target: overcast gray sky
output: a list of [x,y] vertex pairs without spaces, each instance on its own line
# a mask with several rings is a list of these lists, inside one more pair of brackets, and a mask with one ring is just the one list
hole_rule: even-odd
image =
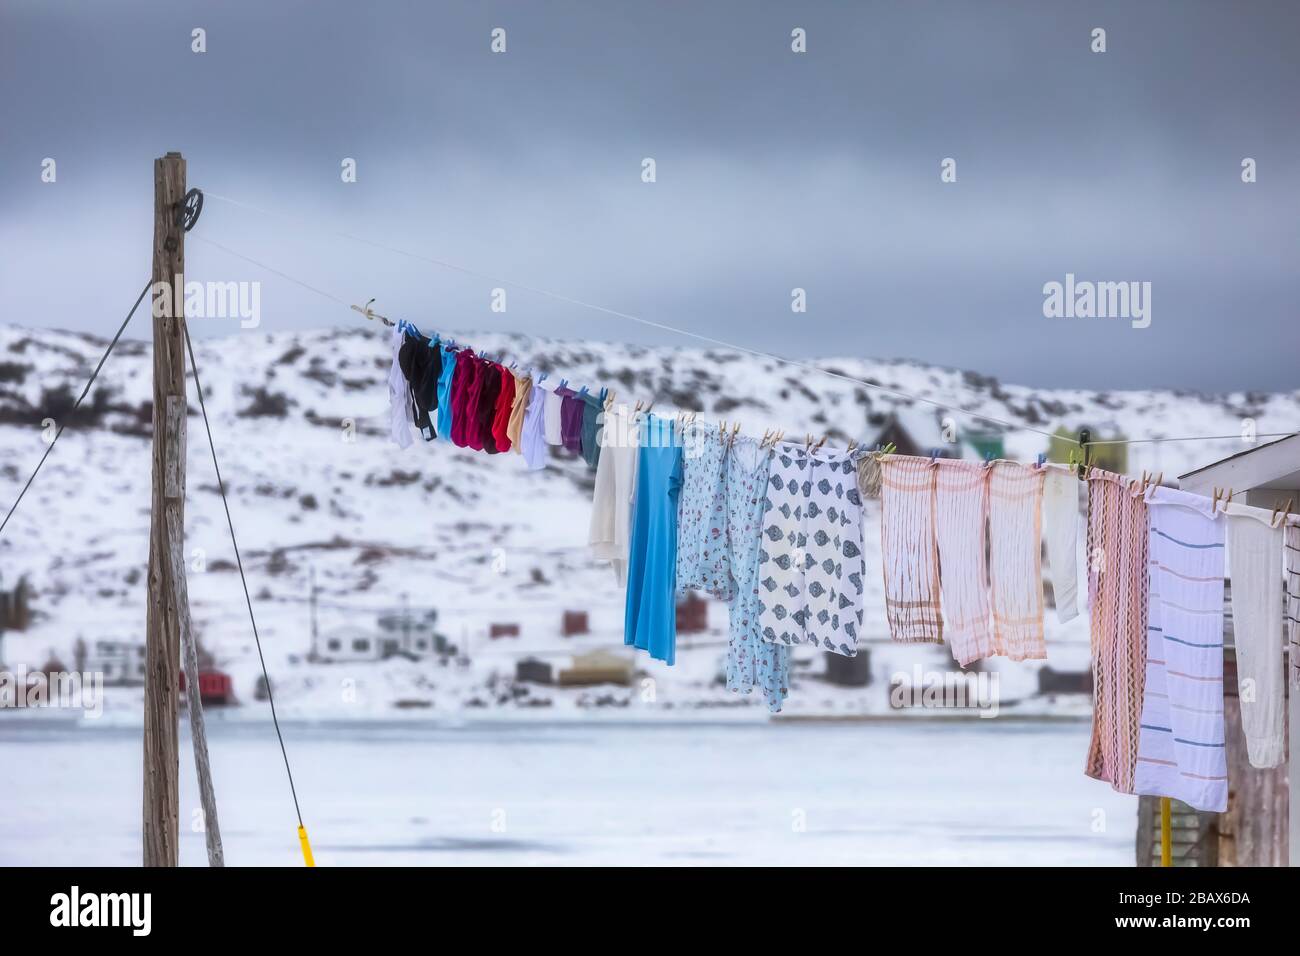
[[[489,311],[490,283],[337,237],[344,231],[601,305],[783,354],[907,357],[978,370],[1013,382],[1093,388],[1174,386],[1204,390],[1300,388],[1300,110],[1300,5],[1283,2],[1004,3],[530,2],[251,2],[0,0],[0,285],[9,322],[111,333],[150,272],[152,158],[177,148],[188,157],[190,184],[294,217],[287,221],[209,200],[197,232],[351,302],[377,296],[379,310],[437,328],[492,328],[580,338],[691,344],[621,320],[512,289],[505,315]],[[345,325],[356,318],[341,307],[200,242],[187,245],[189,279],[262,280],[262,330]],[[1045,319],[1042,286],[1070,272],[1085,280],[1152,282],[1151,327],[1137,330],[1121,319]],[[791,315],[791,288],[807,289],[807,315]],[[195,323],[199,334],[231,334],[233,323]],[[807,30],[807,54],[790,51],[792,28]],[[957,160],[957,183],[939,182],[944,157]],[[1257,160],[1258,182],[1241,183],[1242,158]],[[358,182],[341,182],[342,158],[356,158]],[[506,53],[490,52],[492,28],[506,29]],[[1092,28],[1106,29],[1106,53],[1090,52]],[[655,158],[658,182],[641,182],[642,158]],[[207,53],[191,52],[193,28],[207,30]],[[40,182],[44,158],[57,160],[57,182]]]

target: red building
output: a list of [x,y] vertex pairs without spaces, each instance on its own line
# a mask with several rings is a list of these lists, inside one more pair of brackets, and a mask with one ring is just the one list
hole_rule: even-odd
[[[231,678],[223,672],[216,670],[202,670],[198,677],[200,701],[205,706],[220,706],[233,705],[235,701]],[[180,674],[180,688],[183,694],[186,688],[185,674],[183,670]]]

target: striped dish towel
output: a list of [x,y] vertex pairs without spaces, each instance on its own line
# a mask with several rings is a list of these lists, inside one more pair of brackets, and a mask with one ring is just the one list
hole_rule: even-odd
[[954,659],[963,667],[995,653],[990,619],[985,527],[988,515],[987,470],[982,463],[954,460],[940,460],[935,463],[935,532],[938,551],[943,617]]
[[1085,766],[1086,775],[1109,782],[1118,792],[1133,793],[1145,680],[1148,601],[1148,506],[1128,491],[1126,478],[1094,468],[1088,482],[1088,574],[1091,605],[1091,642],[1094,695],[1092,730]]
[[1224,812],[1227,808],[1227,774],[1223,701],[1224,522],[1215,518],[1212,502],[1201,496],[1159,487],[1146,493],[1150,517],[1149,550],[1150,581],[1146,671],[1134,792],[1177,799],[1201,811]]
[[886,615],[893,641],[943,643],[943,623],[940,608],[938,555],[935,536],[935,464],[926,458],[889,456],[882,461],[881,497],[882,503],[881,536]]
[[1041,554],[1041,512],[1044,470],[1012,462],[996,462],[991,466],[988,480],[989,520],[989,555],[994,648],[993,653],[1016,661],[1045,659]]

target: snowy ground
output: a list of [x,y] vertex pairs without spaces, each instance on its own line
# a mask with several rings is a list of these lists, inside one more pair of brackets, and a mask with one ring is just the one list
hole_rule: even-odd
[[[1081,775],[1088,734],[1087,722],[734,723],[481,721],[433,723],[425,719],[388,723],[287,724],[285,731],[301,803],[319,865],[662,864],[1132,865],[1136,801]],[[141,782],[139,728],[2,720],[0,748],[13,772],[0,792],[0,865],[137,865]],[[300,865],[292,803],[272,728],[268,723],[213,720],[211,748],[227,861],[233,865]],[[182,863],[204,863],[203,836],[187,827],[198,805],[187,738],[182,740]]]

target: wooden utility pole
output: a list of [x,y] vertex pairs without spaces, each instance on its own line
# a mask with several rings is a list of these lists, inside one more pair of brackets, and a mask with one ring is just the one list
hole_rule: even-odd
[[145,866],[174,866],[178,865],[179,814],[178,716],[181,615],[188,617],[188,607],[179,606],[175,575],[184,573],[184,561],[174,562],[167,520],[169,512],[183,517],[185,486],[186,370],[182,288],[176,282],[184,274],[184,231],[177,214],[186,194],[186,163],[179,153],[172,152],[154,161],[155,203],[153,254],[153,325],[152,493],[148,581],[144,721],[143,862]]
[[186,674],[186,691],[209,865],[224,866],[224,860],[208,755],[202,706],[196,639],[189,610],[183,535],[186,480],[186,335],[184,323],[184,209],[186,197],[186,163],[179,153],[172,152],[155,161],[155,206],[153,260],[153,409],[151,521],[149,558],[144,719],[143,860],[145,866],[175,866],[179,863],[178,720],[179,673],[182,663]]

